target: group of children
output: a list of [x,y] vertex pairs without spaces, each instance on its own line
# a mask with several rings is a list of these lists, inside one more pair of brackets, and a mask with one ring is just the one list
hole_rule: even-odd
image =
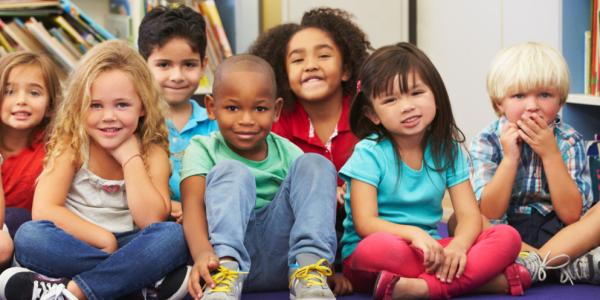
[[[290,299],[331,299],[354,291],[373,293],[375,299],[444,298],[475,292],[521,294],[533,283],[555,277],[562,282],[600,283],[600,209],[593,204],[583,138],[556,115],[568,95],[569,77],[564,59],[552,48],[531,42],[504,49],[493,61],[486,85],[498,118],[475,139],[466,153],[464,136],[456,124],[444,82],[432,62],[415,45],[400,43],[373,50],[366,36],[345,11],[323,7],[306,12],[300,23],[279,25],[258,38],[248,53],[227,58],[215,71],[212,95],[205,96],[204,108],[191,98],[207,65],[204,19],[190,8],[182,7],[157,7],[145,16],[140,27],[139,54],[121,41],[103,42],[89,51],[69,77],[64,96],[53,64],[45,55],[23,52],[0,58],[0,151],[4,231],[0,231],[0,265],[15,264],[0,274],[1,299],[179,299],[189,295],[195,299],[240,299],[242,292],[290,289]],[[447,190],[455,212],[449,222],[451,238],[441,238],[436,227],[442,216],[442,199]]]

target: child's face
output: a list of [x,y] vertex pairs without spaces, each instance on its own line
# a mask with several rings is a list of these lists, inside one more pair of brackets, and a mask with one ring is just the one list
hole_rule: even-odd
[[114,150],[134,134],[138,126],[139,119],[145,114],[142,103],[135,89],[133,82],[129,75],[119,70],[110,70],[101,73],[96,79],[92,85],[91,90],[91,101],[85,117],[86,132],[90,137],[91,141],[103,148],[109,150]]
[[327,100],[337,96],[342,97],[342,89],[341,82],[349,79],[349,73],[344,69],[341,52],[335,43],[325,31],[315,28],[307,28],[298,32],[292,37],[288,43],[286,58],[286,66],[290,87],[293,92],[300,101],[318,101]]
[[206,106],[210,119],[216,119],[221,133],[231,149],[239,155],[248,159],[257,161],[265,159],[267,154],[267,145],[265,140],[271,129],[272,123],[278,119],[282,105],[282,98],[275,99],[275,94],[268,76],[258,72],[232,70],[223,75],[228,78],[224,79],[214,97],[206,97]]
[[534,114],[540,115],[549,124],[555,119],[557,114],[561,107],[557,89],[553,87],[543,87],[525,91],[518,91],[509,94],[501,100],[501,104],[498,107],[500,111],[510,122],[514,123],[523,118],[529,118]]
[[408,73],[408,91],[405,95],[401,92],[399,84],[399,75],[394,79],[393,90],[391,94],[386,93],[372,97],[373,111],[367,112],[367,116],[374,124],[382,124],[391,135],[395,137],[402,138],[415,137],[419,139],[423,137],[426,130],[436,116],[436,108],[435,99],[433,93],[427,85],[423,82],[418,74],[412,74]]
[[41,123],[46,115],[49,102],[49,96],[47,88],[44,81],[42,71],[39,66],[33,65],[22,65],[20,66],[15,66],[10,72],[5,88],[5,93],[2,98],[1,111],[0,117],[3,124],[8,127],[18,130],[31,130]]
[[160,48],[156,47],[148,58],[147,62],[150,69],[160,86],[162,94],[170,106],[178,106],[186,103],[197,89],[201,77],[203,73],[206,62],[201,60],[199,53],[193,51],[189,44],[185,39],[176,37],[172,39]]

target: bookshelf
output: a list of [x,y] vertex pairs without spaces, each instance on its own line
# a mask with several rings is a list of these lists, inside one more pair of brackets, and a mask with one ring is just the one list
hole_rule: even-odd
[[570,91],[575,94],[570,94],[562,110],[563,120],[572,126],[582,134],[586,140],[592,140],[595,134],[600,132],[600,96],[584,95],[586,81],[585,66],[587,62],[585,56],[586,50],[585,33],[590,27],[590,20],[591,0],[562,0],[562,51],[568,64],[571,77],[571,86]]

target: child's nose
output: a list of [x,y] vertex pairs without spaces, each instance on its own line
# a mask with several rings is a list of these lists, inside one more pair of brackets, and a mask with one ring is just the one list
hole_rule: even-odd
[[103,120],[106,121],[114,121],[116,118],[116,116],[113,110],[111,109],[104,109],[103,114]]
[[253,124],[254,122],[254,120],[251,113],[249,112],[245,112],[242,114],[242,118],[240,119],[240,123],[243,124]]
[[528,96],[526,100],[526,107],[527,111],[534,112],[539,110],[539,106],[538,99],[534,96]]
[[183,80],[183,75],[180,68],[176,67],[174,68],[172,68],[170,74],[168,75],[170,75],[169,79],[172,81],[179,81]]

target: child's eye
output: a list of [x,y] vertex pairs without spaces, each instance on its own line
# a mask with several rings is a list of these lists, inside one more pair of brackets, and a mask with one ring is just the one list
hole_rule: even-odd
[[392,97],[388,98],[384,98],[381,102],[382,104],[386,104],[394,102],[397,99],[395,98]]
[[236,106],[231,105],[227,106],[224,108],[228,111],[234,112],[239,110],[240,109]]
[[198,66],[198,64],[194,62],[187,62],[189,63],[185,63],[185,67],[190,68],[194,68]]
[[318,56],[320,57],[318,58],[328,58],[332,56],[329,54],[322,54]]
[[540,95],[540,97],[545,98],[550,98],[554,95],[548,92],[542,92]]
[[90,106],[91,109],[101,109],[102,107],[102,105],[98,103],[91,103]]
[[160,62],[156,64],[157,67],[162,68],[166,68],[170,65],[166,62]]
[[411,94],[411,95],[416,96],[420,95],[426,92],[423,90],[414,90]]
[[521,99],[525,98],[525,94],[521,93],[516,93],[518,94],[515,94],[511,97],[517,99]]
[[265,112],[269,110],[268,107],[261,106],[257,106],[259,107],[256,107],[256,110],[259,112]]
[[291,62],[293,64],[295,64],[303,62],[304,59],[300,58],[295,58],[297,59],[292,59]]
[[30,90],[30,94],[35,97],[41,96],[42,94],[41,92],[36,90],[32,90],[31,92]]
[[131,106],[130,103],[124,102],[119,102],[116,104],[117,108],[126,108]]

